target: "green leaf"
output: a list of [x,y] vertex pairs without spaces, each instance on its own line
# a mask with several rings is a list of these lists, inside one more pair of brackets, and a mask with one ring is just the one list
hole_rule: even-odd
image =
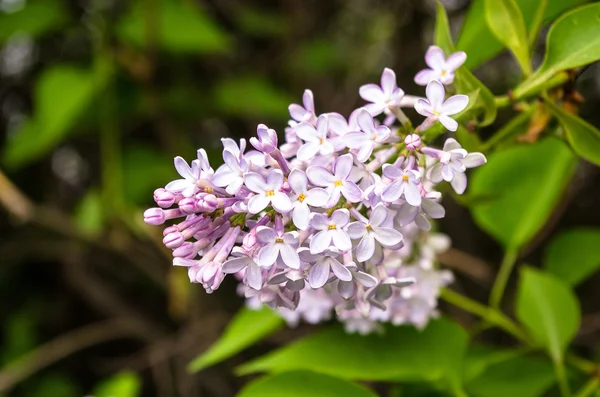
[[545,223],[561,196],[574,171],[577,159],[564,143],[554,138],[547,138],[535,144],[520,145],[500,152],[493,153],[488,159],[487,164],[476,169],[471,179],[469,195],[471,199],[471,211],[477,224],[508,248],[518,249],[528,243]]
[[103,381],[97,386],[92,394],[95,397],[135,397],[140,396],[141,388],[142,383],[138,375],[129,371],[123,371]]
[[292,370],[309,370],[346,379],[382,381],[433,381],[446,380],[455,386],[459,381],[463,357],[465,353],[468,337],[465,331],[453,322],[443,319],[439,319],[430,322],[424,330],[420,331],[411,326],[387,327],[382,335],[373,334],[365,336],[347,333],[339,326],[330,328],[289,345],[239,367],[239,373],[273,372],[277,373]]
[[554,276],[532,268],[522,268],[516,302],[516,316],[527,329],[538,343],[547,350],[554,362],[558,364],[562,363],[563,357],[567,347],[575,335],[579,327],[581,316],[579,304],[575,295],[566,283]]
[[596,128],[579,117],[567,112],[549,101],[546,102],[549,109],[558,120],[562,126],[566,134],[568,140],[575,152],[583,158],[599,166],[600,166],[600,131]]
[[531,71],[526,26],[520,9],[514,0],[485,0],[485,18],[488,26],[497,39],[512,51],[525,75],[529,75]]
[[479,151],[482,143],[478,135],[474,132],[469,131],[468,129],[460,125],[459,126],[456,132],[456,138],[461,144],[463,148],[469,152],[475,152]]
[[283,327],[284,323],[283,319],[271,309],[266,307],[259,310],[253,310],[243,307],[230,322],[221,338],[216,342],[205,352],[199,356],[190,363],[188,368],[190,372],[195,372],[224,360],[252,345]]
[[591,63],[600,59],[600,3],[595,3],[580,7],[565,14],[554,23],[548,33],[545,58],[542,64],[534,74],[515,89],[514,94],[515,98],[521,98],[537,89],[557,73],[561,71],[578,67]]
[[221,80],[220,79],[215,89],[215,99],[217,106],[225,112],[231,115],[256,118],[261,117],[283,119],[289,117],[287,110],[288,104],[294,101],[288,95],[269,83],[264,79],[247,76]]
[[152,27],[158,47],[163,50],[170,52],[185,53],[226,53],[232,49],[232,41],[225,31],[206,13],[192,2],[177,0],[156,0],[156,9],[153,9],[143,1],[137,1],[128,14],[124,16],[117,26],[117,33],[120,39],[139,47],[144,47],[148,45],[148,40],[151,35],[147,33],[149,21],[156,19],[156,26]]
[[378,397],[374,392],[362,386],[340,379],[326,375],[305,371],[295,371],[262,377],[246,386],[237,396],[242,397],[334,397],[342,396],[349,397]]
[[548,245],[546,250],[544,263],[546,270],[570,285],[574,286],[585,280],[589,276],[600,268],[600,229],[594,228],[575,228],[561,233],[552,240]]
[[[484,109],[484,118],[480,125],[485,126],[491,124],[495,119],[497,114],[497,110],[494,97],[490,90],[469,71],[464,65],[456,71],[456,83],[458,90],[462,93],[478,91],[477,102],[472,105]],[[437,14],[435,34],[435,44],[444,50],[447,55],[456,51],[454,46],[450,31],[447,14],[442,4],[438,0],[437,5]]]
[[4,44],[13,34],[23,34],[34,38],[55,30],[63,26],[66,22],[68,13],[64,6],[62,1],[56,0],[28,0],[24,8],[12,13],[0,13],[0,44]]
[[9,167],[16,167],[24,165],[45,155],[66,137],[80,117],[90,106],[99,89],[104,86],[109,74],[108,70],[103,69],[95,73],[68,66],[62,65],[46,69],[37,80],[35,90],[35,113],[33,118],[25,121],[14,135],[8,141],[4,151],[4,160]]
[[81,232],[89,236],[95,237],[100,235],[103,229],[104,223],[104,213],[100,194],[95,190],[89,190],[82,199],[76,208],[74,216],[77,227]]
[[236,23],[242,31],[252,36],[261,37],[283,37],[288,34],[291,27],[290,23],[286,19],[285,15],[265,9],[245,7],[240,8],[236,7],[237,11],[235,17]]
[[161,151],[155,148],[138,144],[134,146],[128,146],[124,152],[123,164],[124,196],[127,202],[141,205],[148,202],[157,184],[165,184],[174,179],[177,179],[177,174],[173,166],[173,161]]
[[[505,47],[502,43],[496,39],[494,35],[489,29],[484,16],[485,10],[485,5],[483,0],[472,1],[462,28],[457,43],[457,49],[464,51],[469,55],[464,65],[469,69],[473,69],[496,55]],[[543,22],[547,23],[551,21],[563,12],[575,6],[585,2],[588,0],[549,0],[544,13]],[[539,4],[539,0],[518,0],[517,3],[522,12],[526,25],[532,32],[535,17],[535,13]]]
[[[555,375],[551,363],[541,358],[527,357],[517,351],[509,350],[509,351],[489,352],[482,359],[487,360],[484,370],[473,378],[466,382],[465,387],[469,396],[476,397],[504,397],[508,396],[531,397],[539,397],[555,383]],[[501,358],[495,362],[489,359],[490,354]]]

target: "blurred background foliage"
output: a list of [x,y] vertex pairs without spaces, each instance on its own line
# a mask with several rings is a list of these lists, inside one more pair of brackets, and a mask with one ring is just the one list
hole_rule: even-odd
[[[340,0],[336,1],[186,0],[0,0],[0,201],[7,210],[0,212],[0,305],[1,325],[0,392],[12,396],[232,396],[249,379],[235,377],[231,368],[245,360],[239,357],[192,375],[187,370],[188,363],[216,339],[241,303],[231,280],[212,296],[188,282],[185,270],[170,268],[170,254],[160,245],[160,231],[143,226],[141,212],[152,204],[152,191],[177,177],[171,161],[176,154],[192,159],[197,148],[204,147],[217,164],[222,136],[248,137],[260,122],[282,132],[288,117],[287,104],[299,101],[305,87],[314,90],[318,112],[336,111],[346,115],[360,104],[358,86],[376,81],[385,65],[397,71],[399,84],[407,93],[422,95],[411,79],[423,66],[423,53],[433,41],[436,6],[432,0]],[[546,267],[559,275],[573,240],[587,252],[579,273],[563,275],[581,296],[584,318],[574,346],[594,357],[600,335],[599,279],[596,275],[583,282],[598,266],[598,233],[600,181],[597,168],[582,166],[571,179],[567,192],[536,239],[526,247],[523,260],[538,266],[547,255]],[[505,94],[520,76],[516,62],[490,32],[482,15],[483,1],[444,0],[455,37],[463,23],[470,28],[461,32],[456,46],[468,52],[468,66],[497,95]],[[457,272],[456,288],[483,300],[503,251],[476,227],[465,206],[469,196],[461,203],[447,199],[448,214],[440,229],[452,237],[455,248],[440,261]],[[472,384],[475,395],[493,396],[495,381],[504,383],[521,370],[541,374],[532,386],[532,396],[551,387],[546,363],[517,359]],[[599,121],[600,70],[594,65],[580,75],[577,88],[586,99],[580,113],[596,126]],[[315,327],[302,326],[278,333],[245,353],[247,358],[313,331]],[[462,142],[475,147],[515,113],[503,108],[496,123],[479,131],[479,137],[462,129]],[[567,9],[584,1],[550,1],[543,18],[547,23]],[[257,394],[268,382],[302,385],[304,372],[293,372],[286,379],[272,378],[253,384]],[[515,237],[493,232],[506,213],[475,214],[489,221],[492,235],[502,241]],[[501,333],[492,331],[480,337],[483,342],[511,345]],[[524,135],[529,128],[527,117],[511,124],[511,135]],[[529,27],[536,1],[518,1]],[[474,319],[449,307],[442,308],[466,324]],[[507,200],[508,209],[517,201],[527,208],[528,195]],[[502,187],[480,185],[480,198]],[[323,374],[321,381],[337,390],[344,387]],[[417,386],[401,395],[426,395]],[[505,177],[518,178],[519,162]],[[537,175],[542,178],[553,170],[542,166]],[[534,53],[534,63],[540,64],[542,51]],[[540,247],[558,234],[546,251]]]

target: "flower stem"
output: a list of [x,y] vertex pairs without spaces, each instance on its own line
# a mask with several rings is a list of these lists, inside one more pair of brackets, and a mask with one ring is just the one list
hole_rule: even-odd
[[599,389],[600,385],[600,379],[596,377],[592,377],[575,395],[575,397],[587,397],[592,396],[594,392],[595,392]]
[[571,393],[565,371],[564,364],[560,362],[554,365],[556,377],[558,381],[560,392],[562,397],[570,397]]
[[500,269],[496,278],[490,294],[490,298],[489,303],[492,308],[497,309],[500,305],[503,295],[511,273],[518,258],[518,250],[510,247],[505,253],[504,257],[501,264]]

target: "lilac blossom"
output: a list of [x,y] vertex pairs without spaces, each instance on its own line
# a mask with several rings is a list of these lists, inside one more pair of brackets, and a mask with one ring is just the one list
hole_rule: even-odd
[[295,128],[297,136],[306,142],[298,149],[297,158],[302,161],[308,161],[317,154],[326,155],[332,154],[334,151],[333,143],[327,138],[328,130],[328,115],[320,115],[316,124],[316,128],[312,125],[308,123],[300,123]]
[[314,100],[314,96],[311,90],[304,90],[303,99],[303,106],[295,104],[291,104],[288,109],[291,116],[295,121],[299,122],[303,122],[313,124],[316,122],[317,118],[315,114]]
[[260,243],[265,244],[261,249],[258,255],[258,264],[262,267],[270,268],[279,257],[285,266],[296,269],[300,268],[300,262],[296,249],[299,243],[297,232],[287,232],[289,233],[278,232],[271,228],[264,226],[260,226],[256,234],[257,238]]
[[311,211],[309,206],[320,207],[326,204],[329,198],[329,194],[326,190],[319,188],[308,189],[308,179],[305,173],[298,169],[293,169],[288,177],[288,181],[291,188],[295,194],[292,204],[292,219],[295,226],[301,230],[306,230],[308,227]]
[[292,204],[288,196],[280,190],[283,184],[284,178],[280,170],[273,170],[265,181],[263,177],[257,173],[251,172],[245,174],[244,181],[246,187],[256,194],[248,201],[248,209],[250,213],[255,214],[260,212],[265,209],[268,205],[272,205],[276,210],[282,213],[289,212],[292,208]]
[[381,86],[374,84],[367,84],[360,87],[359,92],[360,96],[365,100],[372,103],[365,105],[366,109],[373,117],[385,112],[389,112],[389,106],[399,106],[404,95],[404,92],[401,88],[397,87],[395,71],[385,67],[381,77]]
[[340,199],[342,194],[348,202],[359,202],[362,197],[362,192],[355,183],[349,180],[353,165],[353,158],[351,154],[346,154],[337,158],[333,166],[333,174],[323,167],[317,166],[311,166],[307,168],[306,173],[311,183],[318,186],[325,187],[329,194],[329,202],[328,206],[334,206]]
[[224,164],[219,167],[211,178],[211,182],[216,186],[221,187],[225,187],[226,192],[231,195],[237,194],[244,182],[244,174],[249,171],[250,167],[248,162],[241,156],[238,149],[238,153],[229,149],[225,149],[223,152],[223,156]]
[[381,194],[381,200],[388,202],[393,202],[402,197],[411,205],[418,206],[421,204],[421,195],[419,187],[421,174],[418,171],[410,169],[402,170],[395,166],[387,163],[383,168],[383,175],[393,181],[384,188]]
[[380,144],[386,141],[389,137],[391,133],[390,129],[386,126],[382,126],[376,127],[373,118],[367,110],[361,109],[358,113],[357,120],[361,131],[351,132],[344,135],[343,140],[349,148],[358,150],[357,155],[357,159],[362,162],[367,161],[370,157],[376,144]]
[[313,237],[310,242],[310,252],[313,254],[318,254],[323,252],[332,245],[340,251],[346,251],[352,248],[350,238],[344,228],[348,224],[350,217],[348,210],[344,209],[338,209],[333,212],[330,218],[323,214],[313,214],[310,220],[310,226],[314,229],[319,231]]
[[426,91],[427,99],[419,99],[415,105],[415,110],[420,114],[427,117],[431,120],[436,121],[440,121],[444,127],[451,131],[456,131],[458,127],[458,123],[449,116],[456,114],[462,111],[467,107],[469,100],[468,96],[464,95],[454,95],[444,101],[445,95],[445,91],[443,85],[435,79],[427,84]]
[[338,249],[332,247],[326,249],[321,253],[317,255],[311,253],[309,249],[302,249],[300,252],[300,257],[304,262],[314,263],[309,273],[308,280],[311,287],[317,289],[322,287],[327,283],[333,281],[330,277],[330,272],[338,279],[344,281],[352,281],[352,275],[350,271],[339,261],[340,253]]
[[379,204],[372,210],[370,219],[363,219],[349,224],[347,228],[348,234],[351,239],[361,239],[356,248],[356,259],[360,262],[364,262],[374,257],[376,242],[384,246],[391,247],[401,243],[403,237],[400,232],[391,228],[382,226],[385,222],[388,215],[385,205]]
[[450,84],[454,81],[455,76],[454,71],[458,69],[466,60],[466,55],[463,51],[456,52],[445,58],[445,54],[441,48],[437,46],[430,46],[427,51],[425,56],[425,60],[430,69],[424,69],[417,73],[414,79],[415,83],[425,86],[435,79],[445,85]]

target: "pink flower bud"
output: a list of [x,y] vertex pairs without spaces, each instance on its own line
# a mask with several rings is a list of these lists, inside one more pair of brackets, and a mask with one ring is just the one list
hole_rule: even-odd
[[195,247],[193,243],[189,242],[184,242],[184,243],[173,251],[173,256],[176,257],[187,259],[194,259],[198,252]]
[[150,225],[159,225],[163,224],[166,218],[165,217],[164,211],[160,208],[149,208],[151,209],[147,209],[144,213],[144,222]]
[[184,236],[179,232],[175,232],[167,235],[163,238],[163,243],[167,248],[174,249],[180,247],[185,241]]
[[166,190],[163,188],[159,188],[154,191],[154,199],[157,205],[162,208],[168,208],[172,206],[174,204],[175,200],[175,194]]
[[198,203],[197,199],[193,197],[188,197],[190,198],[184,198],[180,200],[178,204],[181,211],[187,214],[193,214],[199,211]]
[[421,141],[420,137],[416,134],[410,134],[405,138],[404,142],[408,150],[415,150],[421,147]]

